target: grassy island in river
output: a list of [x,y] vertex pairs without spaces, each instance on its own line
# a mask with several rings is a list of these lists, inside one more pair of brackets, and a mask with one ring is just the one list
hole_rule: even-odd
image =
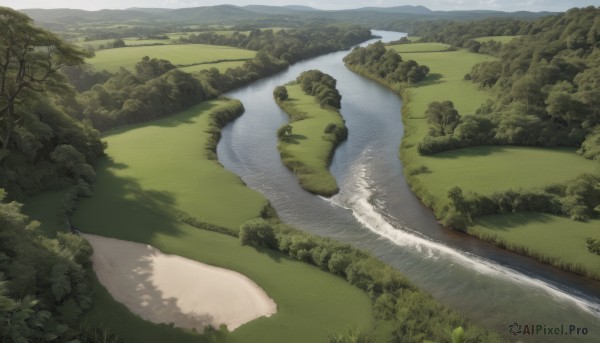
[[[328,170],[331,159],[338,144],[347,138],[347,129],[339,110],[341,97],[335,88],[335,80],[328,75],[313,70],[302,74],[296,82],[283,86],[277,87],[274,93],[275,99],[280,106],[290,117],[290,123],[281,127],[278,132],[279,141],[278,146],[283,163],[297,175],[301,187],[310,192],[321,195],[328,196],[336,194],[339,190],[335,178]],[[307,92],[314,92],[313,96]],[[332,87],[327,86],[328,82]]]

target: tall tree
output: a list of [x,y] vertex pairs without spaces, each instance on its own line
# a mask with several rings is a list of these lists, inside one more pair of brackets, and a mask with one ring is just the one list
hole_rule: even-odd
[[87,53],[64,41],[54,34],[43,29],[33,26],[31,17],[6,7],[0,7],[0,69],[0,140],[2,144],[2,149],[8,149],[12,134],[20,121],[22,114],[17,111],[16,105],[23,101],[27,90],[35,92],[43,92],[49,85],[53,85],[58,76],[57,72],[64,66],[82,64]]

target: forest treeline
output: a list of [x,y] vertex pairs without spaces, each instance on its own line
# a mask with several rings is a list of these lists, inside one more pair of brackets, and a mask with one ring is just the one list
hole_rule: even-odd
[[[526,24],[534,34],[526,34],[502,46],[498,60],[477,64],[465,77],[491,93],[491,99],[475,113],[454,114],[452,103],[431,104],[426,113],[431,129],[419,147],[420,154],[430,154],[446,150],[475,145],[514,145],[552,147],[558,146],[577,147],[584,158],[597,159],[600,155],[600,8],[589,7],[582,9],[573,9],[565,13]],[[446,130],[439,130],[440,123],[444,123]]]
[[344,58],[344,61],[348,67],[354,71],[379,80],[389,85],[396,87],[403,84],[413,84],[422,80],[427,76],[431,69],[425,65],[420,65],[413,60],[404,61],[400,55],[392,49],[387,49],[381,41],[380,41],[365,47],[357,47],[353,49],[351,53]]
[[283,29],[275,31],[271,29],[253,29],[247,35],[236,31],[231,35],[224,35],[213,32],[194,34],[180,40],[187,43],[197,43],[229,46],[264,52],[289,64],[307,58],[335,51],[347,49],[372,37],[370,30],[360,26],[342,25],[338,26],[332,25],[318,25],[307,28]]

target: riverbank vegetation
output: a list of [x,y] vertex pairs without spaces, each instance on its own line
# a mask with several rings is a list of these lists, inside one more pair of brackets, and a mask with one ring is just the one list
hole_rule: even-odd
[[[566,13],[530,24],[540,33],[513,39],[502,48],[499,60],[487,55],[464,51],[425,53],[411,53],[410,57],[430,67],[432,72],[422,83],[411,86],[393,83],[372,72],[366,75],[385,84],[403,96],[405,132],[400,153],[405,169],[405,174],[413,190],[446,225],[466,231],[503,247],[523,253],[561,268],[594,278],[600,277],[599,259],[586,248],[586,237],[598,237],[591,225],[581,225],[581,234],[566,234],[570,227],[559,217],[545,217],[544,225],[533,225],[541,218],[530,211],[536,211],[567,216],[578,221],[597,217],[598,195],[598,163],[578,156],[574,153],[580,145],[579,153],[588,159],[595,156],[595,108],[588,97],[598,88],[587,82],[596,68],[593,49],[596,29],[590,16],[598,10],[587,8]],[[478,216],[521,212],[530,217],[532,225],[520,225],[518,221],[506,221],[501,232],[492,223],[487,230],[481,229],[491,222],[478,220]],[[570,257],[547,245],[536,244],[540,237],[556,242],[562,242],[586,256],[582,260],[576,252]],[[587,23],[579,31],[563,34],[565,27],[574,22]],[[527,233],[516,239],[504,233],[522,229]],[[513,145],[545,146],[553,148],[526,148]],[[585,37],[576,48],[573,42],[578,37]],[[350,68],[360,73],[365,70],[346,63]],[[570,117],[576,107],[581,118]],[[550,37],[562,37],[557,41],[550,42]],[[532,56],[538,56],[533,63],[528,63]],[[555,30],[548,29],[560,21]],[[544,230],[549,225],[555,229]]]
[[330,196],[336,194],[339,190],[334,176],[329,172],[328,168],[336,148],[339,144],[347,138],[348,132],[340,112],[341,102],[341,96],[336,88],[336,80],[330,76],[317,70],[310,70],[302,73],[293,83],[278,87],[274,91],[274,96],[277,103],[290,116],[290,124],[283,126],[278,133],[278,148],[284,165],[294,172],[297,176],[300,184],[305,190],[319,195]]

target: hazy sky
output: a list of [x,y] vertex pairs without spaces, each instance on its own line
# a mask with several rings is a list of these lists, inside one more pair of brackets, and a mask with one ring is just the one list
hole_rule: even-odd
[[563,11],[573,7],[600,6],[600,0],[419,0],[374,0],[370,1],[360,0],[275,0],[271,1],[265,0],[105,0],[91,1],[57,0],[46,1],[32,0],[0,0],[0,6],[8,6],[16,9],[31,8],[77,8],[89,10],[95,10],[108,8],[113,9],[120,9],[132,7],[158,7],[175,8],[205,6],[221,4],[246,5],[250,4],[269,5],[305,5],[322,9],[332,9],[355,8],[369,6],[389,7],[403,5],[422,5],[434,10],[459,10],[482,9],[510,11],[526,10],[531,11]]

